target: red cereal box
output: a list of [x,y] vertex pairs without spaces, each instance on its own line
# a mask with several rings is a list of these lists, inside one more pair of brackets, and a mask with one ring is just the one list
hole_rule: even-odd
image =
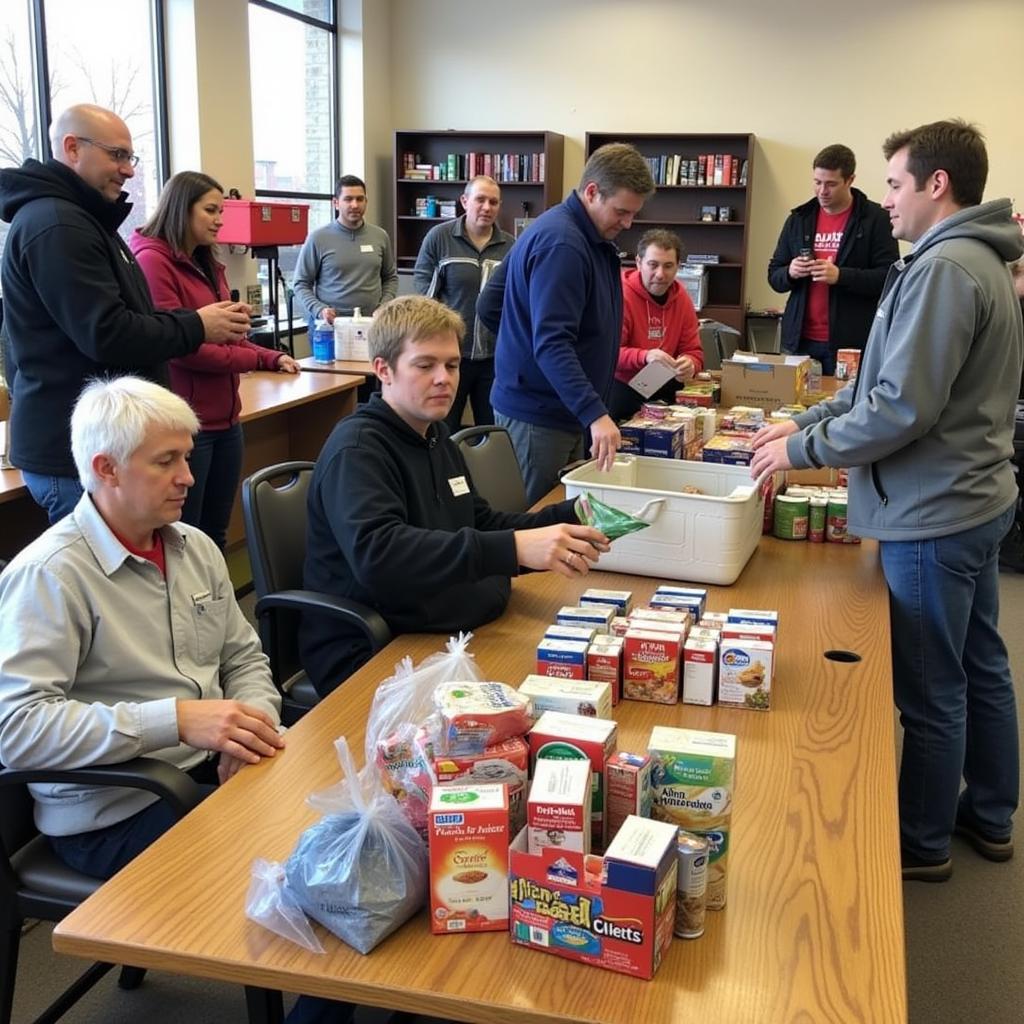
[[624,642],[622,637],[607,636],[591,643],[587,651],[587,679],[597,682],[607,682],[611,689],[611,706],[616,706],[621,698]]
[[645,629],[631,628],[626,635],[624,644],[623,697],[627,699],[673,704],[678,701],[681,638],[677,635]]

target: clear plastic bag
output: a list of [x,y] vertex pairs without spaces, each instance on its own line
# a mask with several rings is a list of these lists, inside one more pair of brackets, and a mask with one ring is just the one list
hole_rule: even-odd
[[364,955],[416,913],[425,902],[428,889],[427,849],[390,794],[384,790],[378,774],[369,764],[362,774],[356,772],[345,737],[335,741],[343,776],[342,782],[308,798],[310,804],[329,813],[303,833],[284,867],[288,893],[305,912]]
[[285,872],[282,864],[258,858],[253,861],[250,885],[246,898],[245,913],[248,918],[275,933],[315,953],[325,952],[303,911],[285,885]]

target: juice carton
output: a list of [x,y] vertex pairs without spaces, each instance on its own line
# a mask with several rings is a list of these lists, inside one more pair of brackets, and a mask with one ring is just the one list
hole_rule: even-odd
[[508,908],[507,868],[510,836],[507,788],[499,783],[486,785],[436,788],[432,795],[429,818],[430,912],[431,932],[441,934],[505,930],[509,927]]
[[718,644],[714,642],[690,637],[684,645],[683,660],[682,703],[710,706],[715,700],[718,656]]
[[536,763],[527,803],[527,840],[529,852],[536,853],[546,846],[590,854],[590,826],[591,790],[590,765],[585,761],[547,759]]
[[617,725],[613,721],[548,711],[543,713],[530,732],[528,738],[534,774],[542,760],[581,760],[589,763],[592,795],[590,809],[592,825],[592,848],[600,848],[603,837],[604,803],[604,765],[617,746]]
[[528,850],[525,831],[514,840],[509,852],[510,927],[512,942],[556,955],[644,979],[653,978],[670,944],[675,921],[678,862],[676,850],[677,828],[667,824],[630,816],[623,825],[604,859],[549,847],[533,855]]
[[774,644],[764,640],[743,640],[723,639],[720,646],[719,665],[719,704],[761,710],[769,710],[773,676],[774,654]]
[[438,786],[495,784],[503,783],[507,786],[511,829],[513,836],[525,825],[526,817],[525,797],[529,766],[529,747],[522,737],[513,737],[485,749],[481,754],[454,755],[431,751],[431,762]]
[[610,719],[612,712],[612,687],[606,682],[556,678],[532,673],[520,684],[519,691],[531,697],[536,718],[548,710],[567,714]]
[[614,590],[595,588],[587,588],[579,598],[580,606],[596,604],[610,604],[616,606],[618,615],[628,615],[632,604],[632,592],[627,590]]
[[734,735],[657,726],[651,732],[649,751],[653,759],[654,817],[705,837],[710,842],[707,902],[708,909],[722,909],[726,902],[726,885],[736,761],[736,739]]
[[652,759],[647,755],[616,751],[607,761],[605,767],[605,831],[604,840],[606,848],[629,815],[636,815],[645,818],[650,818],[653,798],[652,781]]
[[592,641],[587,651],[587,678],[592,681],[608,683],[611,689],[611,697],[612,707],[616,706],[621,698],[623,664],[624,656],[624,637],[604,635]]
[[681,636],[647,629],[631,628],[626,634],[624,644],[623,687],[623,698],[671,704],[678,702]]
[[556,677],[568,680],[584,680],[586,676],[586,659],[588,642],[584,640],[568,640],[543,638],[538,645],[536,659],[536,675]]

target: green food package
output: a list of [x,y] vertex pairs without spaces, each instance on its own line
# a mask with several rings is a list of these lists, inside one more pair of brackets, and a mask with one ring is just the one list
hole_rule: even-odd
[[596,499],[589,492],[585,492],[574,502],[574,510],[580,523],[597,528],[611,541],[646,528],[649,524],[626,513],[610,506]]

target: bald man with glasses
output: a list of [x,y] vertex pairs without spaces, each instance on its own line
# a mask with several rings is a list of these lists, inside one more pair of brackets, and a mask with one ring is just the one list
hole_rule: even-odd
[[101,107],[83,103],[69,108],[58,116],[49,131],[53,158],[0,171],[0,219],[10,223],[0,274],[4,306],[5,366],[12,399],[9,429],[9,458],[22,472],[29,491],[53,524],[73,509],[82,493],[70,450],[69,427],[71,408],[87,379],[132,373],[167,385],[166,360],[193,353],[204,342],[229,343],[244,336],[249,326],[248,306],[221,301],[194,311],[156,311],[146,281],[118,230],[132,209],[124,189],[138,162],[129,129],[121,117]]

